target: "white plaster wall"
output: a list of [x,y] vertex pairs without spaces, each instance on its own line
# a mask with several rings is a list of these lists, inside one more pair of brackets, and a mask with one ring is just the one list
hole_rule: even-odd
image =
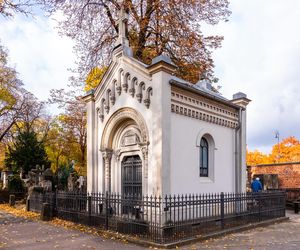
[[[158,187],[160,187],[160,177],[157,173],[159,167],[153,159],[161,158],[161,152],[159,156],[153,156],[153,151],[157,152],[157,148],[161,147],[153,137],[157,135],[158,129],[156,129],[162,125],[157,124],[157,120],[153,118],[153,112],[155,117],[159,116],[156,111],[159,100],[157,91],[158,85],[154,89],[153,83],[150,77],[140,72],[133,66],[129,65],[121,60],[120,65],[113,70],[111,79],[118,79],[119,68],[123,68],[124,72],[130,72],[131,78],[137,77],[139,82],[144,81],[146,84],[146,88],[152,85],[153,89],[153,94],[150,99],[151,101],[149,109],[145,106],[144,102],[145,94],[141,103],[137,100],[136,96],[132,97],[128,91],[126,92],[122,89],[121,95],[116,94],[116,100],[115,104],[110,106],[109,114],[105,114],[103,122],[97,117],[96,127],[93,133],[96,138],[96,148],[94,152],[97,154],[97,164],[94,165],[94,173],[97,173],[96,178],[93,179],[94,184],[93,186],[95,191],[104,192],[104,168],[102,156],[100,149],[101,140],[103,131],[107,122],[114,113],[118,110],[126,107],[131,108],[139,112],[147,125],[149,135],[148,158],[148,181],[147,190],[143,190],[144,193],[155,194],[159,193]],[[116,164],[116,159],[113,155],[112,160],[112,192],[121,192],[121,185],[113,182],[120,181],[120,164]],[[100,106],[102,95],[100,94],[95,101],[96,108]],[[155,84],[159,84],[156,81]]]
[[[234,129],[220,126],[214,124],[172,113],[171,114],[171,154],[170,177],[171,194],[203,193],[220,192],[234,192]],[[212,180],[199,176],[199,147],[196,146],[197,142],[197,136],[204,133],[209,133],[213,138],[215,143],[214,158],[214,179]]]

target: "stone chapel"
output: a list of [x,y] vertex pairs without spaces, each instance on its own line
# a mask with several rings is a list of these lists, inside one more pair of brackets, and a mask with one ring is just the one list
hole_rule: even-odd
[[229,100],[212,90],[211,84],[206,80],[201,80],[196,84],[192,84],[174,76],[175,66],[169,58],[163,55],[154,58],[151,65],[147,65],[134,58],[126,36],[126,14],[122,9],[119,19],[119,34],[109,67],[97,88],[87,93],[84,99],[87,106],[87,188],[88,192],[114,192],[122,194],[147,195],[158,195],[225,192],[244,192],[246,188],[246,107],[250,101],[245,94],[240,92],[233,95],[233,99]]

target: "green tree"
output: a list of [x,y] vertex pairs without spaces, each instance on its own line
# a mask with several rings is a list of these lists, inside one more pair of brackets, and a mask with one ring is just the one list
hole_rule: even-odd
[[10,168],[14,171],[18,171],[21,167],[25,173],[26,173],[37,165],[42,166],[49,167],[50,163],[49,163],[47,155],[45,151],[43,142],[38,142],[36,133],[32,131],[21,131],[18,135],[16,139],[8,149],[8,151],[6,155],[5,162],[6,167]]

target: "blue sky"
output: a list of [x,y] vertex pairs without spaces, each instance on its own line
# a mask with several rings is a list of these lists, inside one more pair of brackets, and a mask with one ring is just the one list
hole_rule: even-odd
[[[298,31],[300,26],[300,1],[292,0],[231,0],[232,15],[228,22],[212,27],[205,27],[205,34],[216,34],[225,36],[221,49],[214,52],[215,68],[216,75],[220,80],[218,84],[222,86],[221,91],[225,97],[230,99],[234,93],[241,91],[247,94],[252,101],[248,107],[248,146],[249,150],[258,149],[265,152],[269,152],[272,146],[276,141],[274,131],[278,130],[281,138],[294,135],[300,139],[300,73],[298,69],[300,64],[300,36]],[[27,89],[43,101],[49,97],[49,90],[55,88],[66,88],[70,74],[67,69],[74,67],[75,56],[72,52],[73,43],[69,38],[59,36],[55,27],[57,23],[48,17],[37,16],[33,19],[18,15],[13,19],[5,19],[0,16],[0,38],[3,45],[9,49],[10,61],[11,65],[15,66]],[[58,14],[56,18],[61,18]]]

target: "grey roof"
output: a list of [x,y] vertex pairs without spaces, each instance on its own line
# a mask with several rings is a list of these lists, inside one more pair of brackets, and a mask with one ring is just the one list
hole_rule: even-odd
[[170,84],[177,86],[190,91],[207,97],[211,99],[215,100],[232,107],[235,108],[239,108],[241,107],[237,105],[232,103],[232,102],[224,97],[219,93],[213,91],[203,87],[198,84],[193,84],[177,77],[176,76],[172,76],[172,79],[170,80]]
[[152,61],[151,65],[155,64],[161,61],[163,61],[169,64],[174,65],[175,65],[169,57],[165,55],[162,54],[152,59]]

